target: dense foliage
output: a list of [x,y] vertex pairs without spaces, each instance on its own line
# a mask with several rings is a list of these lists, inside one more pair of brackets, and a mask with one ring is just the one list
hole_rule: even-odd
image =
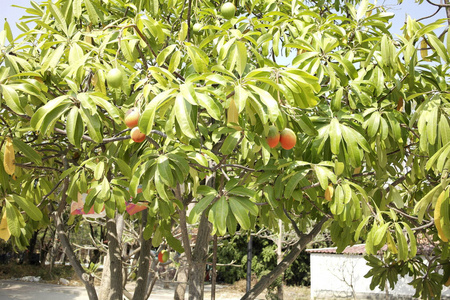
[[[415,279],[412,283],[422,298],[438,296],[450,273],[443,275],[435,270],[450,268],[448,261],[450,230],[448,175],[450,146],[450,130],[448,82],[450,40],[446,32],[440,35],[434,32],[447,25],[442,20],[426,25],[408,18],[402,35],[394,37],[389,31],[391,14],[367,1],[236,0],[235,18],[221,18],[219,1],[49,0],[41,3],[32,2],[19,26],[23,33],[14,39],[7,24],[0,34],[1,140],[0,197],[3,237],[9,232],[15,247],[24,248],[35,230],[46,226],[83,193],[87,193],[84,210],[106,211],[108,221],[126,211],[126,200],[144,201],[149,208],[142,235],[156,246],[165,241],[176,251],[189,251],[187,231],[183,231],[184,245],[172,235],[172,226],[179,224],[197,224],[200,220],[199,232],[208,231],[205,218],[213,225],[212,234],[234,234],[236,230],[249,231],[258,226],[277,231],[280,218],[284,226],[294,228],[300,236],[323,218],[339,251],[351,244],[364,240],[368,254],[374,255],[387,244],[387,259],[374,264],[373,285],[384,288],[387,280],[394,285],[390,271],[394,264],[398,274],[410,273]],[[292,150],[269,147],[266,138],[270,126],[293,129],[298,143]],[[133,106],[140,111],[139,130],[148,135],[143,143],[133,142],[123,121],[125,112]],[[425,244],[433,247],[432,264],[423,263],[416,257],[417,249]],[[112,69],[119,69],[121,76],[112,79],[107,76]]]

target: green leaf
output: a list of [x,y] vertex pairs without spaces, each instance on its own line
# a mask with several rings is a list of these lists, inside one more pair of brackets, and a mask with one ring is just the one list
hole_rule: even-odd
[[169,195],[168,196],[166,189],[168,188],[164,184],[158,171],[158,168],[155,173],[154,181],[155,183],[156,190],[159,196],[164,200],[168,201],[170,200]]
[[409,240],[409,245],[410,249],[409,256],[410,258],[414,258],[416,256],[417,252],[417,243],[416,238],[413,232],[408,224],[404,222],[401,223],[406,230],[408,234]]
[[69,142],[76,146],[77,148],[81,148],[81,139],[84,132],[83,123],[77,107],[72,107],[72,108],[68,115],[67,114],[66,129],[67,135]]
[[285,187],[284,197],[289,200],[293,192],[297,187],[300,181],[305,177],[308,172],[308,170],[305,170],[298,172],[291,176]]
[[414,208],[414,212],[418,215],[418,221],[421,222],[423,221],[423,217],[426,211],[428,206],[431,202],[435,193],[441,194],[440,193],[442,190],[442,184],[438,184],[432,189],[424,196],[422,198],[415,206]]
[[398,223],[395,223],[396,234],[398,246],[398,260],[403,261],[407,259],[408,257],[408,247],[406,239],[400,226]]
[[271,94],[264,90],[251,84],[248,86],[254,91],[256,95],[258,95],[261,102],[266,106],[269,120],[273,123],[275,123],[277,119],[280,115],[281,113],[279,108],[278,103],[272,96]]
[[226,197],[222,196],[213,206],[212,208],[214,216],[215,225],[218,231],[219,236],[221,236],[225,235],[226,231],[226,221],[228,214],[228,208],[229,208],[227,200],[226,202]]
[[156,112],[160,105],[172,99],[173,96],[171,95],[176,89],[169,89],[157,95],[157,96],[150,100],[149,104],[146,106],[144,111],[139,119],[139,127],[141,131],[147,135],[149,135],[153,127]]
[[367,122],[368,130],[369,137],[374,137],[377,133],[379,129],[380,121],[381,117],[379,111],[378,113],[377,111],[373,113]]
[[130,167],[126,162],[119,158],[113,158],[118,166],[120,170],[120,171],[125,177],[130,178],[131,178],[132,174],[131,168]]
[[43,71],[47,71],[49,69],[54,69],[58,64],[60,60],[64,53],[66,45],[65,43],[61,43],[43,62],[42,65],[42,69]]
[[170,45],[163,49],[158,55],[156,60],[158,64],[158,65],[162,66],[169,55],[173,52],[176,47],[176,45]]
[[96,214],[97,213],[100,213],[103,207],[104,202],[106,202],[110,197],[110,184],[106,176],[104,176],[102,181],[99,187],[100,187],[100,190],[98,194],[97,193],[96,202],[100,203],[99,204],[97,209],[95,209]]
[[19,237],[21,233],[21,229],[19,220],[18,215],[20,215],[16,207],[11,204],[8,200],[5,200],[6,208],[6,215],[8,227],[10,231],[12,236]]
[[191,108],[191,104],[187,101],[186,101],[182,95],[183,94],[178,94],[175,101],[174,111],[175,109],[176,118],[183,134],[190,138],[196,138],[195,129],[195,127],[192,121],[190,116]]
[[99,161],[101,162],[98,162],[94,170],[94,178],[95,180],[99,180],[103,177],[105,169],[105,162],[103,161]]
[[43,215],[41,211],[35,206],[35,204],[28,200],[18,195],[14,194],[7,196],[10,201],[12,200],[20,206],[30,218],[36,221],[40,221],[43,217]]
[[360,234],[362,230],[367,224],[371,216],[366,216],[363,220],[358,226],[355,232],[355,236],[354,239],[357,243],[359,240]]
[[163,155],[164,156],[160,156],[157,160],[157,166],[160,177],[163,183],[171,187],[174,187],[175,183],[172,173],[171,167],[170,166],[168,157]]
[[193,46],[187,46],[187,51],[190,58],[192,62],[194,68],[197,73],[200,74],[208,72],[207,65],[208,67],[208,60],[206,55],[199,49]]
[[435,106],[428,114],[426,131],[427,135],[427,139],[430,144],[433,145],[435,144],[437,135],[438,125],[437,127],[438,122],[438,118],[439,106]]
[[64,179],[67,176],[71,174],[77,170],[78,168],[78,166],[73,166],[67,169],[63,172],[61,174],[59,177],[60,179]]
[[197,223],[199,218],[202,213],[210,204],[215,198],[216,194],[209,194],[202,198],[192,209],[189,215],[188,221],[192,224]]
[[328,188],[328,178],[327,174],[329,171],[328,169],[323,167],[317,166],[315,166],[314,169],[316,173],[316,175],[319,181],[321,187],[325,190]]
[[88,213],[94,204],[97,195],[100,191],[101,187],[100,185],[97,185],[89,191],[85,199],[84,207],[83,209],[85,213]]
[[238,41],[236,42],[237,50],[237,56],[238,54],[236,65],[236,69],[241,78],[245,70],[247,63],[247,51],[246,47],[244,43],[240,41]]
[[337,118],[333,118],[330,124],[330,132],[329,132],[331,148],[332,153],[338,155],[339,153],[339,148],[341,140],[341,131],[339,122]]
[[73,14],[75,18],[79,19],[81,17],[82,11],[82,0],[74,0],[73,3]]
[[234,216],[240,225],[244,230],[249,230],[251,225],[250,219],[246,209],[240,202],[238,199],[232,197],[230,198],[229,199],[229,205]]
[[56,22],[59,26],[62,31],[67,35],[68,35],[67,24],[64,17],[62,13],[59,9],[54,3],[50,2],[48,6],[49,10],[51,13],[52,17],[54,17]]
[[59,106],[61,105],[70,104],[71,102],[68,95],[64,95],[56,98],[49,101],[43,106],[38,109],[33,115],[31,119],[30,124],[34,129],[39,131],[46,115],[50,112],[55,109]]
[[238,143],[241,136],[241,132],[239,131],[235,131],[227,136],[221,148],[221,152],[225,155],[228,155],[232,153],[236,147]]
[[152,17],[156,17],[158,16],[159,6],[159,0],[148,0],[147,4],[147,8],[150,13]]
[[179,51],[175,51],[173,55],[172,55],[169,63],[168,70],[171,72],[175,71],[178,67],[180,63],[181,59],[181,52]]
[[99,22],[99,16],[91,1],[89,0],[84,0],[85,5],[90,21],[95,25],[97,25]]
[[242,186],[235,186],[237,187],[233,187],[229,192],[229,194],[251,198],[255,196],[255,191],[254,191]]
[[196,97],[200,106],[206,109],[209,115],[213,118],[217,120],[220,120],[223,111],[221,106],[212,98],[208,95],[203,93],[198,93],[197,92]]
[[243,206],[244,206],[247,211],[254,216],[258,216],[259,212],[257,205],[253,202],[247,198],[241,197],[229,197],[231,198],[238,199],[239,203]]
[[181,85],[180,86],[180,91],[186,101],[193,105],[197,105],[196,93],[195,92],[194,87],[192,83],[189,82]]
[[50,111],[45,115],[42,121],[40,130],[43,135],[47,134],[47,132],[52,132],[54,127],[56,123],[60,118],[67,110],[71,105],[72,104],[67,103],[61,105]]
[[16,138],[13,139],[13,144],[15,148],[20,151],[28,158],[36,164],[41,166],[42,160],[42,159],[39,153],[37,152],[30,146],[21,140]]
[[6,32],[6,36],[10,44],[13,44],[14,40],[10,26],[5,17],[4,26],[4,31]]
[[93,114],[91,114],[88,110],[83,107],[79,110],[79,111],[84,122],[88,130],[89,135],[95,142],[100,143],[102,142],[103,138],[103,129],[101,120],[97,113]]
[[311,136],[316,136],[318,133],[314,125],[310,119],[306,114],[301,114],[300,117],[295,120],[299,125],[302,131],[308,135]]
[[15,112],[19,114],[23,114],[24,112],[19,100],[19,96],[14,88],[6,85],[1,85],[1,89],[2,95],[5,101],[6,105],[10,108]]
[[379,247],[384,240],[386,233],[389,227],[390,223],[385,223],[377,229],[374,235],[374,239],[373,242],[375,247]]
[[449,63],[449,57],[448,52],[443,44],[439,39],[439,38],[432,34],[427,34],[428,40],[431,45],[437,53],[438,55],[444,62]]
[[248,97],[249,96],[247,91],[245,90],[241,84],[238,84],[235,88],[235,94],[234,99],[238,112],[241,113],[244,109],[245,108]]
[[93,102],[94,103],[100,107],[105,109],[111,118],[117,120],[121,119],[121,114],[119,109],[111,102],[110,102],[98,94],[90,94],[89,97]]

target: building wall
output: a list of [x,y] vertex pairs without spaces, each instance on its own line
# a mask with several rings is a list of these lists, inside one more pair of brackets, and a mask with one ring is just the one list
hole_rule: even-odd
[[[351,298],[354,292],[358,299],[386,299],[386,289],[383,291],[377,288],[370,290],[370,286],[371,278],[363,278],[371,268],[366,265],[366,260],[360,255],[335,254],[315,253],[311,253],[311,299]],[[405,277],[406,278],[399,278],[394,290],[389,289],[389,294],[392,298],[399,299],[410,299],[415,292],[414,288],[407,283],[413,279]],[[450,289],[444,286],[443,295],[450,297]]]

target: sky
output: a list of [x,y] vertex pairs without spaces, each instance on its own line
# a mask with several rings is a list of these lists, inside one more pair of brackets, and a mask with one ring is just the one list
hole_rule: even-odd
[[[403,25],[406,19],[406,14],[409,14],[414,20],[425,16],[430,15],[436,11],[435,7],[425,2],[421,5],[414,3],[414,0],[404,0],[402,5],[397,5],[397,0],[377,0],[378,6],[379,5],[383,5],[389,8],[389,11],[395,14],[394,21],[393,19],[392,33],[401,33],[400,29]],[[15,37],[21,32],[16,28],[15,23],[26,13],[23,9],[12,7],[12,4],[25,7],[31,7],[29,0],[0,0],[0,30],[2,30],[5,22],[5,17],[13,30],[13,36]],[[446,16],[443,8],[433,19],[445,18]],[[373,4],[376,0],[370,0]],[[429,21],[424,21],[425,23],[429,23]],[[437,0],[433,1],[436,2],[440,2]],[[39,2],[39,0],[34,1]]]

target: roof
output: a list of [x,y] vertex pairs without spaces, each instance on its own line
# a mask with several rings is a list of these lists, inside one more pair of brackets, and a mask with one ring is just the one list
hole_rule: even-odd
[[[342,253],[338,253],[337,251],[337,247],[323,248],[307,249],[305,250],[309,253],[334,254],[340,254],[359,255],[363,255],[366,253],[365,250],[365,244],[359,244],[355,245],[346,247]],[[417,246],[417,254],[421,255],[425,254],[429,255],[433,253],[434,246],[429,244],[424,244],[418,243]],[[381,249],[381,251],[385,251],[387,250],[387,246],[385,244]]]
[[361,255],[365,254],[365,244],[359,244],[355,245],[346,247],[342,253],[337,253],[337,247],[323,248],[309,249],[305,250],[309,253],[313,253],[334,254],[350,254]]

